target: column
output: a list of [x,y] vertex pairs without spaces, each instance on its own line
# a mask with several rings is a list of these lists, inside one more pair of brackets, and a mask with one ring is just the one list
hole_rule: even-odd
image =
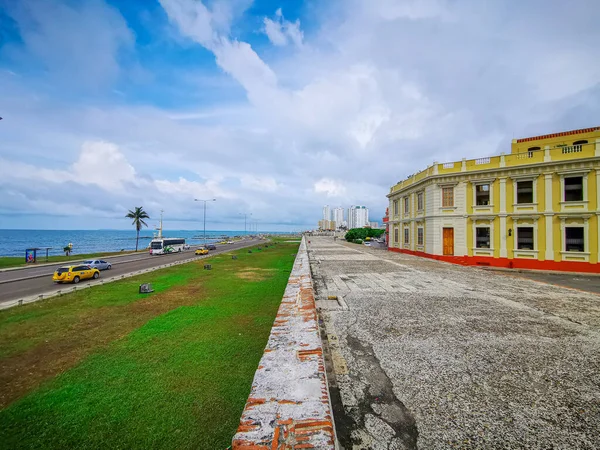
[[544,259],[550,261],[554,261],[553,234],[553,210],[552,185],[553,173],[544,173],[545,181],[544,189],[545,195],[545,211],[544,213],[546,244]]
[[[598,255],[597,260],[597,264],[600,264],[600,168],[596,168],[596,187],[597,191],[596,196],[596,215],[597,237],[597,247],[598,245],[597,251]],[[600,156],[600,139],[596,139],[596,154]]]
[[506,209],[506,177],[499,177],[500,201],[499,210],[500,232],[500,258],[507,258],[506,238],[507,234],[506,223],[507,214]]

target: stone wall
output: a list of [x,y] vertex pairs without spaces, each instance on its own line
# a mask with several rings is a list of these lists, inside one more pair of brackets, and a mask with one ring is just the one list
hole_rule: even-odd
[[233,439],[232,448],[242,450],[335,449],[335,433],[320,336],[306,243],[305,237],[301,243],[271,334],[253,381],[252,389],[241,418],[239,427]]

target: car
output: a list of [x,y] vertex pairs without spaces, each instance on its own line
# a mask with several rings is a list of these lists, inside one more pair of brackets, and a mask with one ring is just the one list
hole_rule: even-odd
[[206,247],[208,250],[215,250],[217,249],[216,245],[212,244],[207,244]]
[[99,270],[110,270],[112,267],[111,263],[107,262],[103,260],[87,260],[82,262],[82,264],[86,265],[92,268],[96,268]]
[[184,250],[188,250],[190,249],[190,245],[186,243],[187,244],[184,244],[183,248]]
[[233,244],[234,242],[230,240],[225,243],[229,244]]
[[195,255],[204,255],[209,253],[208,249],[203,247],[201,247],[195,250]]
[[67,283],[71,282],[75,284],[79,283],[82,279],[96,279],[100,277],[100,272],[97,268],[93,268],[87,265],[74,265],[72,266],[64,266],[57,269],[54,273],[52,278],[55,283]]

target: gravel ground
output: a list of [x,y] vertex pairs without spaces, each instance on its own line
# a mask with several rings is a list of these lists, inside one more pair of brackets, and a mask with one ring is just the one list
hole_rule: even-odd
[[578,291],[506,274],[465,267],[344,243],[334,243],[332,238],[310,237],[309,254],[324,331],[328,338],[331,383],[338,439],[344,449],[434,449],[459,448],[600,449],[600,296],[594,293]]

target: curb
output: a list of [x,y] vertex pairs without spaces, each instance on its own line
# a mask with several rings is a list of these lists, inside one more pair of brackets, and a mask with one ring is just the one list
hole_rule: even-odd
[[577,272],[567,271],[545,270],[530,269],[510,268],[497,267],[481,266],[474,266],[483,270],[503,272],[512,273],[518,273],[545,274],[549,274],[570,275],[583,277],[587,276],[596,277],[600,277],[600,273],[592,272]]

